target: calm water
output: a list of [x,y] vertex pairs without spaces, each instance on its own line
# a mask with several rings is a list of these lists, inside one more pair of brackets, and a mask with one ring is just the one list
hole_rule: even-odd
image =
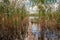
[[[45,40],[47,40],[47,38],[50,40],[60,40],[60,35],[55,33],[55,32],[50,31],[48,28],[44,31],[44,36]],[[37,28],[37,24],[33,24],[32,27],[32,33],[37,37],[42,37],[40,36],[41,34],[40,29]]]

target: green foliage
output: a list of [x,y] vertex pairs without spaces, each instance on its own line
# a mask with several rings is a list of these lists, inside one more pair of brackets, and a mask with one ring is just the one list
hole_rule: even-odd
[[52,19],[52,14],[50,13],[48,13],[49,20]]
[[38,4],[41,3],[39,2],[44,3],[45,0],[29,0],[32,1],[34,3]]
[[20,15],[23,20],[25,16],[26,18],[26,11],[24,7],[22,7],[20,11]]
[[0,3],[0,13],[3,12],[4,12],[4,4],[2,3]]
[[60,13],[58,13],[58,15],[57,22],[60,23]]
[[10,4],[9,0],[3,0],[4,3],[8,5]]

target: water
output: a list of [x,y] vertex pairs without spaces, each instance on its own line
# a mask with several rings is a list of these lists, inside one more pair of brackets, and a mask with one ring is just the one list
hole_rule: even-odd
[[[60,36],[54,32],[51,31],[47,28],[44,32],[44,40],[49,40],[47,39],[52,40],[60,40],[60,38],[57,38]],[[39,31],[36,24],[33,24],[32,27],[32,32],[35,36],[37,39],[38,40],[38,37],[42,37],[40,36],[41,34],[40,33],[42,32],[39,32],[40,30]]]

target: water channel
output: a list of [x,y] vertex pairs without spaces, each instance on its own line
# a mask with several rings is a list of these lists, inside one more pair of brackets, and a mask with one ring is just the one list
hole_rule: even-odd
[[[60,40],[59,34],[57,34],[54,32],[53,32],[47,28],[46,29],[44,32],[44,40]],[[33,23],[32,26],[32,32],[33,34],[37,39],[38,40],[39,37],[41,37],[41,27],[40,29],[36,23]]]

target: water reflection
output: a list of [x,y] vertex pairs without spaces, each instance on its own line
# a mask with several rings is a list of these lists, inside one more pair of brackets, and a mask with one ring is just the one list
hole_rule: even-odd
[[34,23],[33,25],[32,23],[32,32],[36,39],[37,40],[38,40],[38,38],[40,35],[40,30],[38,26],[36,26],[38,25]]
[[[54,32],[53,32],[47,28],[46,29],[44,32],[44,38],[48,38],[47,39],[48,40],[60,40],[58,37],[60,36]],[[40,36],[41,34],[40,35],[41,32],[38,27],[37,24],[32,24],[32,32],[34,35],[34,36],[38,38],[38,37],[42,37]],[[45,40],[46,40],[46,39],[45,39]]]
[[52,40],[58,40],[58,34],[55,34],[57,33],[50,31],[48,28],[45,30],[44,37],[48,38]]

